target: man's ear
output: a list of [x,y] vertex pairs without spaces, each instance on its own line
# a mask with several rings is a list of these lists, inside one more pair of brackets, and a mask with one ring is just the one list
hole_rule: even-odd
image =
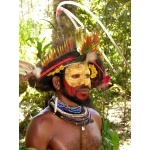
[[53,86],[54,86],[56,90],[59,90],[60,88],[60,77],[56,76],[55,75],[52,79]]

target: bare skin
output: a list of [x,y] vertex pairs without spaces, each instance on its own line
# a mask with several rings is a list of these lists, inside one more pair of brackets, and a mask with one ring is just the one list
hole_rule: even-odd
[[38,150],[99,150],[101,143],[101,125],[102,127],[101,119],[98,113],[94,110],[90,108],[89,109],[90,112],[94,121],[93,123],[90,123],[85,126],[85,130],[83,131],[82,132],[81,126],[78,126],[64,121],[58,117],[52,112],[50,111],[49,107],[46,107],[41,113],[34,117],[29,126],[28,131],[26,137],[26,147],[33,147],[37,149]]
[[[26,141],[25,144],[27,148],[30,147],[36,148],[38,150],[100,150],[101,144],[101,135],[102,123],[101,118],[98,112],[93,109],[89,108],[88,109],[91,114],[92,118],[94,121],[85,125],[85,129],[86,130],[82,131],[82,126],[73,124],[74,123],[67,122],[56,116],[50,109],[48,105],[41,113],[34,117],[30,124],[29,125],[26,137]],[[60,78],[56,76],[52,77],[52,82],[56,90],[56,95],[60,101],[61,100],[64,104],[71,106],[76,106],[79,104],[77,104],[73,101],[64,95],[62,90],[64,87],[61,85]],[[74,94],[78,95],[81,100],[85,100],[83,99],[89,95],[89,93],[90,87],[82,88],[81,89],[82,85],[77,86],[72,88],[66,84],[63,84],[67,87],[66,88],[70,88],[70,91],[68,90],[73,97]],[[84,80],[86,81],[90,80],[88,76],[86,74],[87,78],[87,79]],[[84,75],[84,73],[81,74]]]

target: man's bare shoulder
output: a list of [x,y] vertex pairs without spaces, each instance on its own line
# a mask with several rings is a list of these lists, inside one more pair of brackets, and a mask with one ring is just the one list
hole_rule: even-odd
[[88,108],[89,112],[90,112],[92,117],[96,122],[98,125],[101,131],[102,125],[102,120],[100,114],[95,110],[91,108]]
[[88,108],[88,109],[91,114],[92,115],[98,117],[100,117],[100,115],[96,110],[92,108]]
[[40,113],[33,117],[31,121],[28,126],[28,131],[32,132],[36,132],[37,134],[37,130],[39,132],[44,132],[40,130],[43,128],[44,128],[48,130],[51,129],[52,125],[52,121],[53,122],[52,120],[53,116],[52,118],[53,113],[50,111],[49,107],[46,107],[45,109],[40,112]]
[[47,107],[40,112],[40,113],[33,117],[32,122],[33,124],[33,122],[38,123],[39,121],[41,125],[41,123],[46,123],[47,121],[50,122],[52,118],[53,113],[50,111],[49,107]]
[[30,123],[27,130],[26,139],[26,146],[28,147],[37,145],[37,142],[38,140],[40,144],[40,141],[44,143],[44,142],[48,142],[52,137],[52,133],[53,129],[52,130],[53,124],[52,117],[52,113],[49,109],[48,107],[47,107],[34,117],[33,118]]

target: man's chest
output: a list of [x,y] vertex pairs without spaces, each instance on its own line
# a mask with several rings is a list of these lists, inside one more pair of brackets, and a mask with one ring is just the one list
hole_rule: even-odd
[[89,124],[85,126],[85,130],[82,130],[82,126],[77,126],[73,124],[67,123],[60,124],[56,126],[53,138],[49,144],[50,147],[54,150],[99,150],[101,143],[101,135],[97,125],[96,125],[94,121],[93,123],[89,123]]

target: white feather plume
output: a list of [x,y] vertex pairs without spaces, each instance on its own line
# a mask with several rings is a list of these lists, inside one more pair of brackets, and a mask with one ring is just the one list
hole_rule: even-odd
[[37,77],[35,78],[39,78],[41,73],[42,69],[38,67],[37,67],[33,70],[33,74]]
[[41,73],[42,69],[38,67],[36,67],[32,64],[28,62],[20,60],[19,61],[19,75],[21,75],[21,77],[20,81],[26,81],[32,76],[36,76],[34,77],[39,78]]
[[94,51],[92,52],[87,53],[86,58],[86,62],[91,62],[97,59],[97,53]]
[[22,75],[26,75],[31,73],[35,67],[34,65],[25,61],[19,60],[19,74]]

